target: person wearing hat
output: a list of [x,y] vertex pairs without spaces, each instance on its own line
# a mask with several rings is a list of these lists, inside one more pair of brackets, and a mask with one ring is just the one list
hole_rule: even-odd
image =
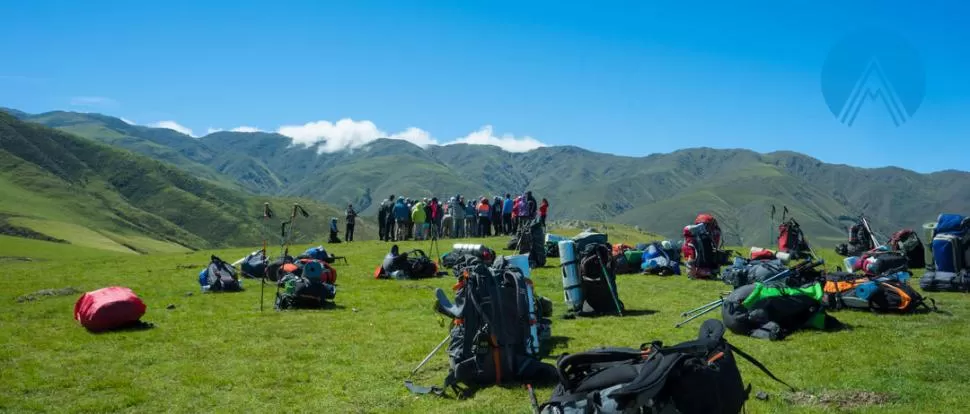
[[453,219],[453,223],[452,236],[455,238],[460,238],[465,236],[465,207],[461,200],[460,194],[456,194],[456,196],[451,199],[451,212]]
[[474,237],[478,236],[477,215],[476,202],[473,198],[466,201],[463,198],[465,208],[466,216],[465,214],[466,220],[465,227],[466,231],[465,233],[466,237]]

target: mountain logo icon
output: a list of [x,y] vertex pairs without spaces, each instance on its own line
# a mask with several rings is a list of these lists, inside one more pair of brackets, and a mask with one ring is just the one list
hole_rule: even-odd
[[862,108],[872,104],[884,111],[892,125],[898,127],[911,120],[923,102],[926,84],[925,73],[918,53],[905,39],[891,32],[875,30],[866,30],[852,33],[841,40],[830,52],[823,67],[821,79],[822,94],[829,109],[839,122],[849,127],[853,126]]

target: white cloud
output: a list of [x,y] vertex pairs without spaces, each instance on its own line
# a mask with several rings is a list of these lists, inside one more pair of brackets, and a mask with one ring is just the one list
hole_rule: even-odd
[[531,137],[527,136],[520,138],[507,134],[500,137],[494,136],[492,125],[487,125],[474,132],[462,138],[456,140],[445,145],[462,143],[466,144],[481,145],[492,145],[497,146],[508,152],[525,152],[546,146],[546,145]]
[[94,106],[115,106],[119,103],[113,99],[107,97],[97,96],[77,96],[70,99],[70,104],[73,106],[85,106],[89,107]]
[[137,125],[135,122],[130,120],[123,117],[121,117],[120,120],[121,120],[127,124],[132,125]]
[[261,132],[261,130],[257,128],[248,126],[241,126],[232,129],[229,131],[236,132],[250,133],[257,132]]
[[321,144],[318,149],[321,152],[335,152],[346,149],[354,149],[381,138],[399,139],[411,142],[419,146],[424,147],[437,143],[428,132],[417,128],[409,128],[402,132],[391,134],[381,130],[371,121],[356,121],[346,118],[333,123],[329,121],[317,121],[299,125],[281,126],[277,132],[293,139],[294,144],[309,146]]
[[210,128],[212,127],[208,128],[206,134],[211,134],[219,132],[224,131],[223,129],[219,128]]
[[518,138],[507,134],[500,137],[494,135],[492,126],[487,125],[463,137],[441,144],[427,131],[415,127],[411,127],[397,133],[388,133],[380,129],[371,121],[355,121],[351,119],[342,119],[334,123],[327,121],[317,121],[299,125],[291,125],[280,127],[277,132],[293,139],[294,144],[310,147],[318,144],[320,152],[336,152],[341,150],[358,148],[378,139],[383,138],[404,140],[424,148],[430,145],[449,145],[453,144],[494,145],[510,152],[524,152],[545,146],[546,145],[529,136]]
[[181,133],[187,135],[194,137],[193,132],[191,129],[181,125],[174,121],[169,120],[167,121],[161,121],[147,125],[156,128],[164,128],[173,130]]

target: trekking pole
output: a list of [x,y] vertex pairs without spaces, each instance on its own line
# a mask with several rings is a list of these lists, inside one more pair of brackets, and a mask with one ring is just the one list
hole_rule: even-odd
[[605,278],[606,278],[607,285],[611,292],[613,299],[615,305],[619,316],[623,317],[622,313],[622,309],[619,302],[617,293],[616,288],[611,281],[608,273],[604,264],[602,260],[599,256],[597,258],[599,262]]
[[264,311],[263,310],[264,296],[265,286],[269,261],[269,259],[267,248],[266,222],[272,217],[273,213],[268,202],[264,203],[263,216],[263,246],[262,251],[263,259],[266,263],[266,269],[265,267],[261,279],[260,304],[260,312]]
[[881,245],[876,238],[870,226],[868,220],[864,217],[866,216],[862,215],[861,220],[867,231],[873,243],[874,247],[878,247]]
[[776,211],[775,205],[771,204],[771,221],[769,231],[769,241],[768,239],[769,247],[772,242],[774,238],[774,232],[775,226],[774,222]]
[[286,242],[286,246],[284,256],[288,255],[288,251],[293,232],[294,222],[298,212],[305,218],[309,218],[309,215],[301,205],[294,203],[292,212],[290,217],[288,229],[284,237]]
[[526,384],[526,387],[530,395],[530,400],[533,410],[533,414],[540,414],[540,408],[536,396],[534,389],[531,384]]
[[695,313],[703,310],[711,306],[716,305],[720,305],[724,299],[719,299],[696,308],[688,311],[683,312],[680,316],[683,317],[687,317]]
[[411,371],[411,376],[412,376],[431,359],[433,355],[439,351],[451,337],[450,333],[418,364],[418,366]]

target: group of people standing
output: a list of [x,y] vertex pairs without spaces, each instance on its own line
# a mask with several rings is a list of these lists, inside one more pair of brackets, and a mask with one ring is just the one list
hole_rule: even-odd
[[433,237],[442,238],[485,237],[516,234],[525,224],[537,219],[544,227],[549,205],[545,198],[538,202],[529,190],[522,195],[514,198],[507,192],[504,198],[497,196],[491,200],[485,196],[469,200],[458,194],[441,203],[437,197],[419,199],[397,198],[393,195],[382,201],[378,211],[379,238],[384,241],[425,240]]

